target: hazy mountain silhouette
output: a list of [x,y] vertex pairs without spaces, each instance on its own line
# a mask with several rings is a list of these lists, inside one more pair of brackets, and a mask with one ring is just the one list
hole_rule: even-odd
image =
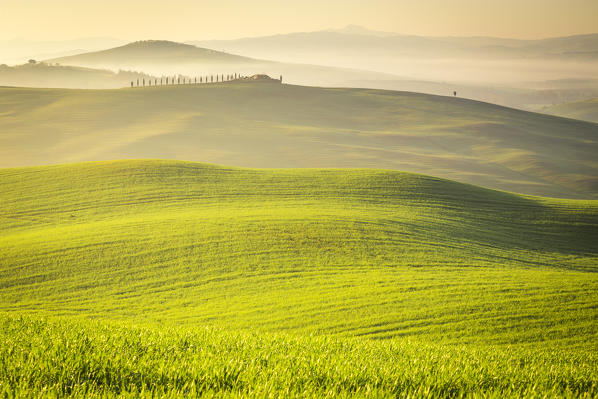
[[282,74],[287,82],[299,84],[334,86],[356,86],[352,82],[375,80],[392,80],[400,78],[394,75],[377,72],[313,65],[286,63],[246,57],[187,44],[161,40],[139,41],[122,46],[106,50],[50,59],[46,62],[93,68],[105,68],[113,70],[139,70],[155,75],[167,75],[180,74],[191,76],[238,73],[244,75],[251,75],[259,73],[267,74],[277,78]]
[[356,55],[372,54],[414,57],[436,58],[443,57],[472,58],[540,58],[559,59],[575,57],[598,60],[598,34],[592,34],[534,40],[525,40],[488,37],[430,37],[375,31],[354,24],[341,29],[295,33],[228,40],[190,41],[189,43],[205,47],[222,49],[244,55],[250,53],[257,57],[272,58],[276,51],[287,53],[298,50],[300,54],[308,50],[315,54],[324,51],[330,51],[334,54],[343,54],[349,51]]

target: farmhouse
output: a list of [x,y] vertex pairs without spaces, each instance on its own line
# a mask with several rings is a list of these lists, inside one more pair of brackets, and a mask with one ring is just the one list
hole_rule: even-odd
[[265,74],[256,74],[247,78],[250,80],[265,82],[282,83],[282,76],[280,76],[280,79],[274,79],[269,76]]

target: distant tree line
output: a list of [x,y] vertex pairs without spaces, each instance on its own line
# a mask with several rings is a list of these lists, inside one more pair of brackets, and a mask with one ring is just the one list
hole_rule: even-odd
[[169,85],[192,84],[200,84],[230,81],[247,78],[237,73],[233,74],[221,74],[201,76],[192,78],[184,76],[170,76],[158,78],[148,78],[146,82],[146,78],[138,79],[130,82],[130,87],[143,87],[148,86]]

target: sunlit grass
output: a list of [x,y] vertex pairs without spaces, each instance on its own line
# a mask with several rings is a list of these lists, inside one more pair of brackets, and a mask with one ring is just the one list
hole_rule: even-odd
[[81,314],[110,319],[216,325],[271,331],[315,332],[376,337],[414,336],[450,342],[583,342],[598,331],[595,323],[598,285],[596,252],[598,209],[596,201],[549,200],[493,191],[424,176],[377,170],[258,170],[227,168],[184,162],[132,161],[2,170],[0,257],[1,310],[10,312],[70,315]]
[[596,396],[598,317],[598,202],[526,197],[419,175],[379,170],[276,170],[242,169],[173,161],[118,161],[0,170],[0,310],[2,314],[0,388],[26,397],[47,394],[114,395],[124,392],[190,394],[210,392],[231,395],[309,396],[367,394],[374,396],[453,396],[481,394],[504,396]]
[[423,344],[405,340],[379,341],[311,336],[297,337],[281,334],[260,334],[199,328],[144,328],[86,322],[70,319],[54,321],[32,318],[0,317],[0,389],[6,395],[20,397],[45,396],[71,396],[194,397],[201,396],[242,397],[495,397],[591,398],[598,394],[597,352],[581,352],[544,347],[533,349],[461,345]]

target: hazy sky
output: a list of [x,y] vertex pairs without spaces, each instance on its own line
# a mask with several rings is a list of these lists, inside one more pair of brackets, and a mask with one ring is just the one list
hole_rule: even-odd
[[185,40],[231,38],[343,27],[348,24],[358,24],[372,29],[419,35],[456,35],[463,36],[484,35],[504,37],[538,38],[598,32],[598,0],[216,0],[171,0],[167,1],[143,0],[0,0],[0,40],[16,38],[39,39],[63,39],[98,36],[108,36],[130,40],[149,39]]

